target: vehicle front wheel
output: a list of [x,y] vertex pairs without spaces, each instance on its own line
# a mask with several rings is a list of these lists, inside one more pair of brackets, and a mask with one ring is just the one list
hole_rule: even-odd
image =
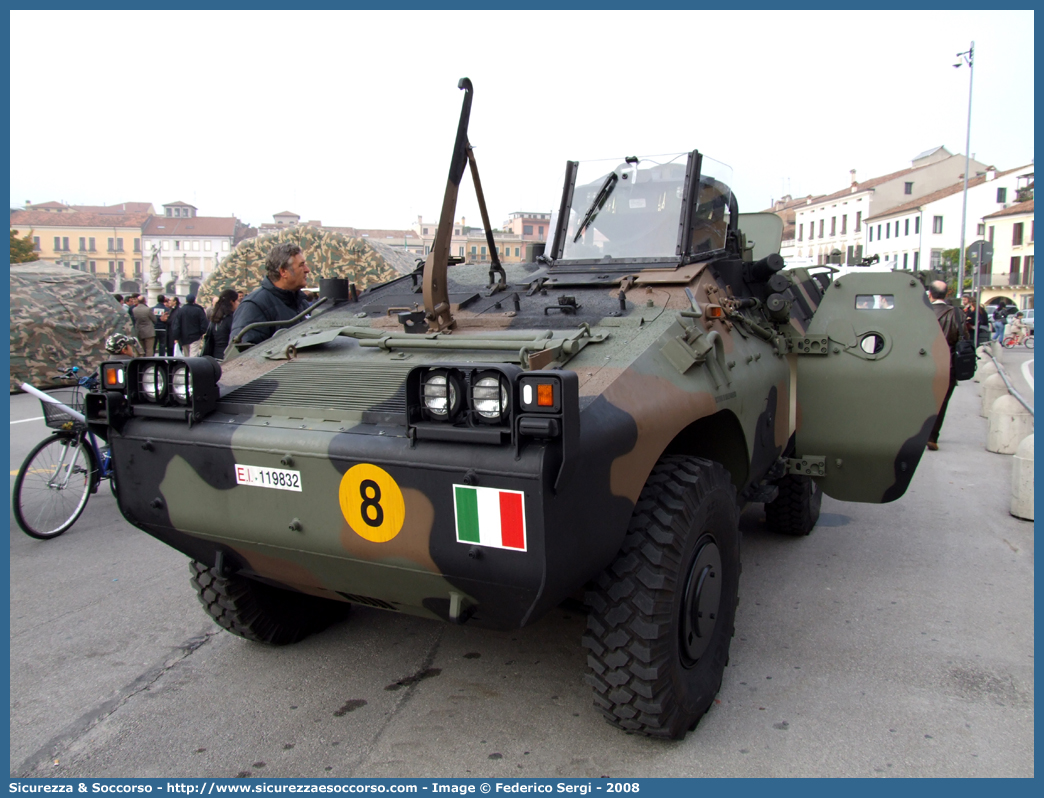
[[809,476],[796,474],[788,474],[777,481],[778,493],[776,500],[765,504],[766,522],[769,529],[776,533],[793,536],[806,536],[812,531],[820,516],[823,492],[821,487]]
[[594,701],[609,722],[627,731],[674,739],[683,737],[707,711],[720,687],[734,628],[740,567],[738,517],[734,487],[727,471],[717,463],[693,457],[667,456],[658,461],[638,499],[624,543],[614,562],[595,581],[584,598],[590,609],[583,645],[589,650],[587,680],[595,689]]
[[190,561],[191,581],[204,608],[217,624],[228,631],[249,640],[277,645],[284,645],[296,642],[346,617],[350,608],[349,604],[325,599],[274,587],[238,575],[218,576],[216,570],[197,561]]

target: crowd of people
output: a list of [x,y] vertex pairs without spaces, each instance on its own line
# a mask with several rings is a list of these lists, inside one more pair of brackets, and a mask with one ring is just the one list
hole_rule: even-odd
[[133,324],[135,339],[119,334],[110,336],[105,346],[111,354],[130,356],[126,350],[133,348],[139,356],[209,356],[222,359],[233,337],[241,334],[241,342],[250,346],[271,338],[279,326],[247,327],[262,322],[286,322],[306,311],[314,299],[305,289],[309,272],[305,254],[299,246],[285,242],[273,248],[268,257],[266,275],[260,287],[247,296],[233,288],[222,291],[207,310],[197,304],[195,295],[188,295],[183,305],[178,297],[160,295],[155,306],[150,307],[147,298],[137,293],[127,296],[115,295],[115,299],[125,306]]
[[987,308],[968,296],[963,296],[962,301],[965,328],[970,338],[975,338],[976,327],[978,331],[978,341],[983,342],[991,340],[1001,342],[1007,332],[1015,336],[1020,343],[1029,332],[1023,320],[1023,313],[1014,309],[1012,305],[998,305],[991,315]]

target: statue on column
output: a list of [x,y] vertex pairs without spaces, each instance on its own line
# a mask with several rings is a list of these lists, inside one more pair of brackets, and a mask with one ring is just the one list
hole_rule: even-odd
[[162,270],[161,268],[158,245],[154,243],[152,247],[152,252],[149,267],[149,282],[145,288],[145,292],[150,306],[155,306],[163,289],[160,279]]
[[187,296],[191,291],[187,254],[183,254],[180,272],[175,286],[176,292],[179,297]]

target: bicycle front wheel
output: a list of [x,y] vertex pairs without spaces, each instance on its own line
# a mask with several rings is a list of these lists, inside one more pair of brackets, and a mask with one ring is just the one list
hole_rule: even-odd
[[1026,347],[1030,349],[1034,349],[1034,336],[1031,334],[1025,338],[1024,342],[1023,342]]
[[15,481],[12,506],[16,522],[27,535],[39,539],[55,538],[71,527],[82,513],[90,496],[92,461],[89,449],[78,435],[54,435],[38,444],[30,453],[20,468]]

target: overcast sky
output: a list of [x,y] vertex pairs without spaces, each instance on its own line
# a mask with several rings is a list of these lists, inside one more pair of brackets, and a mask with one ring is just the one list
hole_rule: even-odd
[[[740,210],[761,210],[785,192],[797,197],[844,189],[854,167],[859,181],[906,167],[917,153],[941,145],[963,155],[968,107],[968,68],[953,69],[957,53],[976,41],[970,151],[980,160],[1004,169],[1026,164],[1034,158],[1033,11],[872,12],[536,11],[514,12],[87,12],[67,11],[11,12],[11,207],[53,200],[74,204],[189,201],[203,216],[235,216],[256,226],[285,209],[328,225],[404,229],[420,214],[433,223],[440,211],[463,93],[455,87],[460,76],[471,77],[475,90],[470,129],[491,221],[497,227],[514,211],[550,211],[558,202],[566,161],[698,150],[730,166]],[[481,225],[470,177],[465,173],[455,215]]]

